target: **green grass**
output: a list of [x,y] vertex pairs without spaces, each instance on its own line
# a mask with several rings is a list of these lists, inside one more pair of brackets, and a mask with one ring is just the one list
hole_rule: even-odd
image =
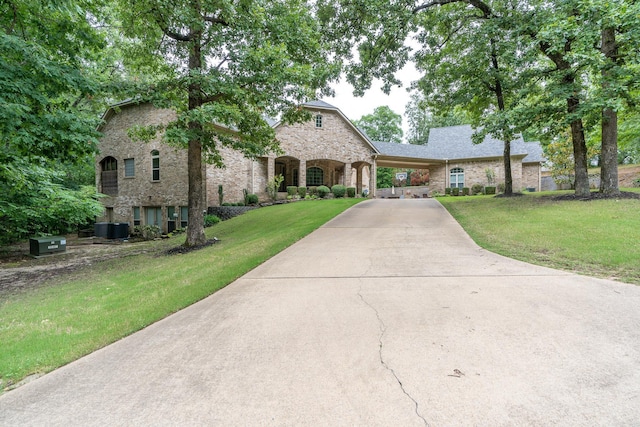
[[167,256],[162,254],[162,250],[183,243],[183,235],[168,241],[157,242],[156,251],[102,262],[75,274],[79,279],[60,283],[10,297],[0,303],[0,393],[25,377],[50,371],[145,327],[217,291],[295,242],[362,199],[337,199],[281,205],[257,209],[207,229],[207,236],[220,238],[220,243],[203,249],[180,255]]
[[527,262],[599,277],[612,278],[640,285],[640,200],[631,199],[579,201],[555,201],[545,196],[560,194],[556,193],[536,193],[514,198],[497,198],[489,196],[455,197],[444,197],[438,199],[480,246],[496,253]]

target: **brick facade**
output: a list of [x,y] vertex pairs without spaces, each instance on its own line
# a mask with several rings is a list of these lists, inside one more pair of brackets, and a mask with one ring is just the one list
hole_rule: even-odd
[[[321,102],[306,105],[313,117],[309,122],[292,125],[277,124],[275,130],[282,152],[254,160],[248,159],[238,152],[227,148],[221,148],[225,168],[220,169],[210,165],[203,167],[205,194],[204,206],[211,207],[219,205],[218,187],[222,186],[225,202],[238,202],[243,200],[244,190],[258,195],[260,200],[267,200],[267,184],[277,173],[286,177],[279,191],[285,191],[288,185],[304,186],[341,184],[356,187],[359,195],[365,190],[375,196],[377,148],[336,108]],[[175,118],[175,113],[146,104],[124,104],[107,111],[102,129],[103,133],[96,162],[96,183],[98,191],[110,194],[102,200],[106,212],[97,221],[127,222],[131,225],[156,223],[164,233],[186,224],[188,219],[184,208],[188,205],[187,156],[186,149],[167,145],[158,138],[148,143],[133,142],[127,135],[127,130],[136,125],[147,125],[167,123]],[[494,171],[496,185],[504,181],[504,168],[501,158],[465,161],[425,160],[424,168],[430,171],[429,192],[443,192],[449,184],[450,169],[458,167],[464,169],[464,186],[470,187],[475,183],[487,185],[486,168]],[[522,165],[522,157],[513,156],[512,163],[514,190],[518,191],[525,187],[540,188],[540,163]]]

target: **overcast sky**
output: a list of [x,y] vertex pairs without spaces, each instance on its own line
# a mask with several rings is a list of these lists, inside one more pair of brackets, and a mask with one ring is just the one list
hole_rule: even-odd
[[359,119],[366,114],[371,114],[376,107],[385,105],[390,107],[392,111],[403,116],[403,130],[406,138],[408,128],[408,124],[404,116],[405,107],[408,102],[410,97],[407,91],[413,81],[417,80],[419,75],[411,63],[404,68],[396,76],[404,83],[402,88],[396,87],[392,88],[390,95],[386,95],[381,89],[382,85],[380,82],[374,82],[371,87],[362,98],[357,98],[353,96],[353,88],[344,79],[338,84],[333,85],[336,95],[334,98],[325,98],[324,101],[338,108],[351,120],[355,120]]

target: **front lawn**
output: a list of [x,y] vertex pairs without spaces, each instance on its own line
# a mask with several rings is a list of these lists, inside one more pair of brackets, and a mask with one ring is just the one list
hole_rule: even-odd
[[[207,238],[220,238],[220,243],[185,254],[166,256],[167,241],[157,241],[157,249],[144,254],[122,257],[96,264],[73,274],[81,280],[62,282],[8,297],[0,303],[0,393],[25,377],[50,371],[145,327],[217,291],[319,227],[338,214],[363,199],[336,199],[294,203],[257,209],[207,229]],[[177,246],[184,241],[184,235],[173,239]]]
[[489,196],[443,197],[438,199],[480,246],[505,256],[532,263],[594,276],[614,279],[640,285],[640,200],[632,199],[577,201],[560,201],[550,198],[560,192],[547,193],[529,193],[522,197],[500,198]]

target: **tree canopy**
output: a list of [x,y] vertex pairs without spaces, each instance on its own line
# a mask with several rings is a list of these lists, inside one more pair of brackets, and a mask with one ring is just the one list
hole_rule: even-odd
[[203,215],[204,203],[202,169],[202,159],[222,167],[221,146],[230,147],[251,158],[279,150],[274,132],[266,120],[266,116],[277,117],[285,124],[308,119],[308,113],[297,106],[327,92],[327,83],[338,76],[339,68],[334,62],[316,21],[303,0],[191,1],[145,0],[133,3],[124,0],[119,3],[119,13],[124,34],[131,40],[128,66],[142,73],[147,71],[148,84],[134,96],[177,111],[177,119],[162,128],[139,128],[131,134],[141,139],[149,139],[158,131],[164,131],[164,142],[187,148],[189,180],[189,224],[185,246],[204,244]]
[[102,67],[97,66],[101,61],[100,56],[105,47],[105,36],[90,22],[100,9],[97,2],[60,1],[44,2],[29,0],[7,0],[0,3],[0,145],[0,228],[3,241],[29,236],[34,233],[59,233],[95,217],[102,209],[97,201],[94,184],[88,188],[77,185],[65,186],[63,165],[87,164],[86,160],[94,153],[98,135],[95,129],[99,121],[98,111],[105,106],[100,100],[103,94]]
[[[487,132],[505,141],[505,173],[509,172],[509,143],[517,132],[534,132],[549,142],[570,129],[575,161],[576,195],[588,195],[586,132],[592,131],[601,123],[603,174],[603,192],[617,192],[617,179],[612,179],[616,163],[607,162],[616,152],[616,112],[636,108],[631,97],[639,82],[638,71],[639,4],[630,0],[564,0],[553,2],[530,0],[515,3],[506,0],[364,1],[322,0],[321,14],[326,20],[329,33],[336,37],[338,48],[351,61],[346,68],[357,92],[369,87],[374,78],[384,79],[387,88],[397,83],[396,72],[411,58],[424,73],[417,84],[429,106],[456,106],[470,113],[471,122],[478,130],[477,141]],[[410,39],[419,46],[412,54]]]
[[371,140],[375,141],[401,143],[403,138],[402,121],[402,116],[394,112],[387,106],[379,106],[374,109],[373,113],[364,115],[359,120],[354,120],[354,124],[364,131]]

